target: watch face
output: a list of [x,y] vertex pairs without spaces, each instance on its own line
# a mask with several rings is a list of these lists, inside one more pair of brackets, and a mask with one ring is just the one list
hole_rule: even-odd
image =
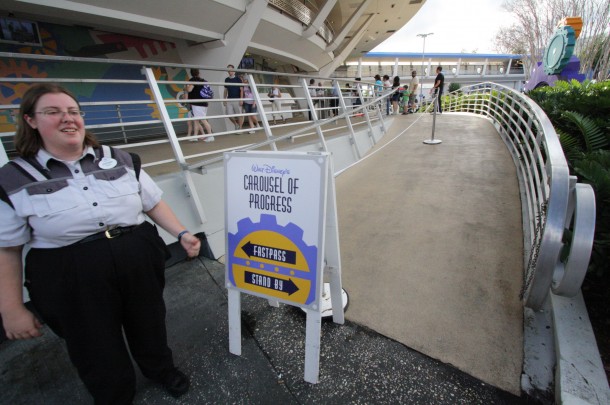
[[563,52],[565,45],[565,39],[562,35],[558,35],[553,37],[550,42],[548,46],[549,51],[547,52],[546,65],[550,67],[551,66],[555,66],[561,60],[561,56]]
[[569,26],[564,26],[557,29],[551,38],[545,50],[543,61],[545,73],[550,75],[553,74],[559,74],[568,62],[573,53],[575,42],[575,36],[574,29]]

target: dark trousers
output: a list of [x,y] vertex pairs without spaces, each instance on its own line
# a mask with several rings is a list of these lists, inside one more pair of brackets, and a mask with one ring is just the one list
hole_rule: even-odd
[[437,112],[442,113],[442,104],[441,100],[442,96],[442,91],[436,93],[437,97],[435,108]]
[[[312,111],[310,109],[309,111],[309,120],[312,121],[313,119]],[[314,100],[313,103],[315,109],[318,103],[318,100]],[[318,118],[320,118],[319,115]]]
[[130,232],[113,239],[105,239],[53,249],[31,249],[26,258],[26,282],[32,302],[50,328],[66,341],[70,358],[85,385],[94,398],[96,404],[131,404],[135,393],[135,373],[125,341],[124,334],[134,359],[146,377],[155,380],[161,379],[164,373],[173,368],[172,354],[167,344],[165,321],[166,310],[163,298],[164,278],[164,265],[167,250],[155,227],[146,222]]
[[331,110],[334,116],[336,116],[339,114],[338,110],[339,102],[338,98],[334,98],[330,99],[330,107],[333,109]]

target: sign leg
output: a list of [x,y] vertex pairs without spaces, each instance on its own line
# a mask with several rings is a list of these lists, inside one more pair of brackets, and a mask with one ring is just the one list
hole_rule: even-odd
[[329,268],[330,276],[330,282],[331,300],[333,316],[333,322],[339,324],[344,324],[343,292],[341,278],[340,270],[336,268]]
[[318,383],[319,369],[320,342],[321,338],[321,313],[318,311],[308,310],[305,311],[307,315],[306,326],[306,335],[305,356],[304,379],[307,382],[314,384]]
[[229,347],[230,353],[237,355],[241,355],[241,300],[240,291],[230,288],[228,290],[228,310],[229,332]]

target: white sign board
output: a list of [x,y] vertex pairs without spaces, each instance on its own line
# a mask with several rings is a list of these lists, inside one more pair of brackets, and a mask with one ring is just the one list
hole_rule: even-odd
[[227,247],[226,282],[227,288],[234,288],[243,292],[314,310],[318,309],[322,282],[324,235],[325,227],[329,157],[328,153],[278,152],[233,152],[225,154],[225,175]]
[[320,304],[325,266],[330,274],[330,288],[334,323],[344,323],[338,232],[332,163],[327,152],[276,152],[242,151],[225,153],[225,187],[227,244],[225,278],[228,291],[229,345],[230,353],[241,355],[241,292],[267,298],[273,306],[279,301],[303,308],[307,314],[305,350],[305,381],[314,383],[318,382],[321,323]]

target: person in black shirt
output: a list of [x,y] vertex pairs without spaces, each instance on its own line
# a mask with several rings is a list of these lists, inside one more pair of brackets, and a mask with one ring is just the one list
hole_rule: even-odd
[[[194,117],[198,117],[207,134],[212,135],[212,128],[206,118],[207,114],[208,102],[204,102],[200,93],[203,85],[199,84],[195,84],[191,85],[187,85],[185,90],[188,94],[188,100],[200,100],[200,102],[195,102],[191,103],[192,111]],[[201,79],[199,69],[194,69],[190,69],[191,77],[188,82],[206,82],[202,77]],[[215,141],[213,136],[209,136],[204,139],[204,141],[209,142]]]
[[442,73],[442,67],[438,66],[436,70],[437,76],[436,76],[434,85],[432,91],[433,89],[434,94],[437,95],[437,99],[436,106],[437,112],[442,113],[441,97],[442,97],[444,82],[444,76]]

